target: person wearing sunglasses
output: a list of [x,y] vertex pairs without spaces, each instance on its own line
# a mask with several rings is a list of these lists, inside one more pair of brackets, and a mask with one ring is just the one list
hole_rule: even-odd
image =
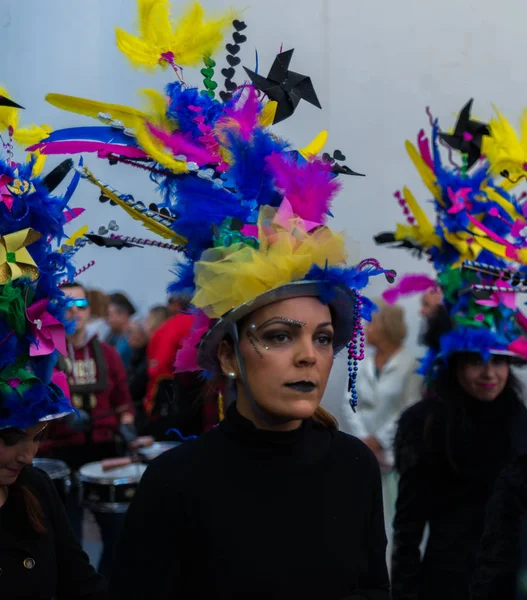
[[[132,426],[134,421],[133,405],[130,397],[126,371],[116,349],[100,341],[96,336],[88,336],[87,327],[90,316],[90,307],[85,288],[79,282],[67,283],[62,288],[67,296],[67,317],[75,323],[73,333],[67,336],[67,357],[60,363],[68,378],[73,404],[83,416],[84,428],[79,429],[79,420],[57,423],[50,427],[49,441],[44,444],[44,454],[49,457],[65,461],[74,473],[86,464],[117,456],[122,452],[122,441],[119,428]],[[101,532],[103,543],[103,550],[98,568],[105,575],[109,574],[116,541],[121,525],[122,515],[94,513]],[[79,502],[77,481],[74,476],[74,484],[67,500],[67,509],[77,538],[82,541],[82,526],[83,510]]]

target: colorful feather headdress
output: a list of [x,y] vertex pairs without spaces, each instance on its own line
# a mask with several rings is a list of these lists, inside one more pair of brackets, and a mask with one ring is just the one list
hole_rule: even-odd
[[[487,125],[470,118],[472,100],[462,109],[453,133],[441,132],[437,121],[431,121],[432,139],[431,145],[422,129],[418,135],[418,148],[406,141],[406,149],[430,193],[430,199],[435,211],[435,221],[431,222],[408,188],[394,194],[406,217],[407,224],[398,224],[395,232],[382,233],[375,237],[377,243],[410,249],[419,255],[426,254],[437,272],[436,280],[444,295],[444,304],[451,318],[452,329],[442,335],[439,347],[430,349],[422,367],[422,372],[433,374],[438,358],[445,359],[454,352],[479,352],[486,358],[492,353],[501,353],[527,360],[527,319],[517,307],[515,294],[527,291],[527,192],[515,193],[510,191],[527,176],[527,138],[519,141],[513,129],[500,114]],[[424,276],[409,276],[401,280],[401,289],[388,291],[388,299],[397,298],[401,294],[423,291],[433,280]],[[458,151],[461,161],[455,162],[452,150]],[[527,123],[524,114],[523,130]]]
[[63,196],[52,196],[51,192],[72,172],[73,162],[70,158],[44,176],[39,176],[45,158],[37,154],[29,155],[27,163],[21,164],[14,161],[14,140],[26,144],[52,131],[46,126],[18,129],[18,114],[21,107],[7,97],[3,88],[0,92],[0,133],[5,153],[0,158],[0,429],[11,427],[24,428],[34,424],[68,414],[72,411],[65,386],[65,378],[54,369],[59,354],[66,354],[65,328],[67,299],[58,286],[62,279],[72,275],[73,271],[68,254],[61,250],[61,241],[66,238],[63,227],[74,215],[67,206],[80,178],[76,173]]
[[[356,362],[364,353],[360,317],[369,318],[373,305],[359,294],[371,275],[385,274],[392,281],[395,273],[383,270],[373,258],[354,266],[347,266],[343,237],[327,227],[331,204],[340,187],[339,174],[359,175],[341,162],[346,159],[340,151],[321,155],[328,133],[320,132],[306,148],[295,150],[271,128],[273,124],[293,114],[301,99],[320,107],[311,79],[289,69],[293,51],[280,52],[266,77],[246,68],[250,81],[234,84],[240,46],[246,40],[245,25],[231,14],[208,18],[199,4],[195,2],[179,21],[171,23],[167,0],[139,0],[140,31],[137,37],[117,29],[117,45],[135,65],[147,68],[172,66],[178,79],[166,86],[164,95],[151,90],[146,93],[151,105],[144,110],[52,94],[46,98],[55,106],[98,119],[104,125],[56,131],[31,148],[45,154],[91,152],[109,161],[126,163],[147,171],[161,195],[160,203],[148,205],[99,181],[87,168],[80,173],[101,189],[101,198],[117,204],[167,241],[160,245],[182,252],[169,291],[191,293],[196,314],[195,327],[183,350],[178,355],[177,370],[197,370],[197,347],[203,335],[237,307],[253,302],[257,297],[295,282],[315,282],[324,300],[330,302],[337,288],[345,288],[355,299],[355,325],[348,336],[352,380],[356,375]],[[219,48],[225,29],[232,22],[232,43],[226,43],[228,67],[220,71],[225,77],[225,89],[216,94],[214,53]],[[186,84],[183,78],[183,67],[194,66],[202,60],[203,90]],[[156,243],[133,239],[139,243]]]

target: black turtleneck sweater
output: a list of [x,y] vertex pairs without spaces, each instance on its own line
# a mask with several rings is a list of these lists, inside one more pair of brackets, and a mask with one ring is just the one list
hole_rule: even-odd
[[231,406],[225,420],[216,428],[200,437],[160,456],[147,470],[129,510],[113,573],[112,598],[126,600],[174,600],[195,598],[243,600],[389,600],[389,586],[385,560],[385,538],[379,469],[373,455],[362,442],[341,432],[324,429],[308,420],[297,430],[286,432],[260,431]]
[[[456,400],[455,413],[451,413],[443,401],[434,397],[428,397],[408,409],[401,417],[396,438],[396,464],[400,476],[394,528],[394,547],[392,563],[392,594],[394,600],[466,600],[470,597],[470,586],[478,555],[485,522],[485,509],[501,471],[514,457],[522,438],[527,435],[526,410],[514,393],[508,391],[492,402],[484,402],[462,394]],[[430,529],[425,554],[421,560],[419,548],[426,522]],[[499,600],[509,600],[510,596],[502,595]]]

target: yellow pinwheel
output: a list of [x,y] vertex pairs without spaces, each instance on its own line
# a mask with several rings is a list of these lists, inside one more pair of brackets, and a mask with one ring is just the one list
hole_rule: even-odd
[[22,230],[0,237],[0,284],[5,284],[22,276],[26,276],[33,280],[38,277],[39,271],[34,261],[26,247],[37,241],[41,238],[41,234],[31,228],[27,228]]

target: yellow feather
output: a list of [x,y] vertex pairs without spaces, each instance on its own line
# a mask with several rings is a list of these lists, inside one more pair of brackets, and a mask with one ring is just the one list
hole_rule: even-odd
[[172,53],[175,64],[183,66],[196,66],[202,61],[204,56],[213,54],[221,44],[225,31],[235,17],[235,12],[230,9],[218,17],[206,21],[204,9],[199,2],[194,2],[184,13],[172,28],[170,24],[169,4],[167,0],[138,0],[139,22],[139,36],[133,35],[116,27],[116,39],[118,48],[129,58],[133,65],[153,70],[158,65],[164,68],[168,63],[161,58],[163,54]]
[[167,153],[162,142],[153,136],[148,129],[145,124],[137,126],[136,131],[136,138],[140,146],[148,155],[150,157],[176,174],[184,173],[188,171],[185,161],[176,160],[172,155]]
[[167,108],[167,102],[165,96],[156,90],[152,89],[144,89],[139,92],[144,99],[145,110],[148,114],[148,120],[169,130],[173,130],[177,128],[177,123],[166,116]]
[[170,4],[169,0],[138,0],[139,24],[139,31],[142,38],[158,45],[168,44],[171,34],[170,11]]
[[121,121],[126,127],[133,128],[137,125],[138,119],[147,119],[148,115],[142,111],[134,108],[123,105],[100,102],[66,95],[50,93],[46,95],[46,100],[55,107],[71,112],[97,118],[99,113],[107,113],[111,115],[112,119]]
[[85,236],[89,229],[88,225],[84,225],[79,229],[72,234],[68,236],[68,238],[65,242],[66,245],[70,245],[70,246],[74,245],[76,240]]
[[174,54],[176,64],[184,66],[196,66],[203,60],[203,56],[213,54],[222,43],[225,31],[231,24],[236,14],[231,8],[224,14],[208,21],[204,19],[204,10],[199,2],[195,2],[175,25],[171,43],[171,49]]
[[261,125],[265,128],[271,126],[273,123],[278,105],[277,101],[268,101],[263,108],[260,115],[259,120]]
[[36,160],[33,164],[32,173],[33,177],[36,177],[41,174],[47,159],[47,155],[41,154],[40,150],[35,151],[37,152],[33,152],[28,156],[27,163],[34,158]]
[[420,206],[410,190],[405,186],[403,189],[403,196],[410,210],[416,219],[418,228],[419,228],[424,236],[429,235],[434,232],[434,227],[433,225],[424,211]]
[[[491,171],[495,176],[499,174],[506,169],[514,180],[520,175],[525,174],[523,166],[527,161],[527,149],[520,141],[514,129],[501,113],[494,106],[496,113],[496,117],[490,120],[490,126],[491,136],[484,136],[483,139],[482,151],[490,163]],[[527,126],[525,123],[526,116],[525,112],[522,119],[522,132]],[[512,187],[516,184],[509,183],[508,188]]]
[[301,149],[299,149],[299,153],[307,160],[308,158],[319,154],[324,147],[327,141],[328,136],[328,132],[326,130],[322,130],[308,145]]
[[44,124],[40,125],[40,126],[33,124],[28,127],[17,129],[14,135],[14,140],[21,145],[25,146],[29,146],[37,143],[48,136],[53,130],[51,126]]
[[428,189],[441,204],[443,204],[440,189],[436,181],[436,176],[423,159],[413,144],[408,139],[405,143],[405,147],[408,154],[414,165],[421,176],[423,181]]
[[134,36],[119,28],[116,28],[116,43],[119,50],[128,57],[134,66],[141,66],[149,69],[153,69],[160,64],[164,69],[167,65],[165,61],[159,62],[160,54],[154,46],[143,40],[138,37]]
[[[0,130],[6,130],[11,126],[15,131],[18,125],[18,120],[20,109],[12,107],[0,106]],[[7,91],[4,87],[0,86],[0,94],[10,99],[10,96]]]
[[113,201],[135,220],[140,221],[146,228],[160,236],[171,241],[176,244],[186,244],[187,240],[177,234],[169,228],[162,224],[144,215],[131,207],[101,182],[96,179],[89,169],[85,167],[84,172],[86,178],[104,192],[105,195]]

